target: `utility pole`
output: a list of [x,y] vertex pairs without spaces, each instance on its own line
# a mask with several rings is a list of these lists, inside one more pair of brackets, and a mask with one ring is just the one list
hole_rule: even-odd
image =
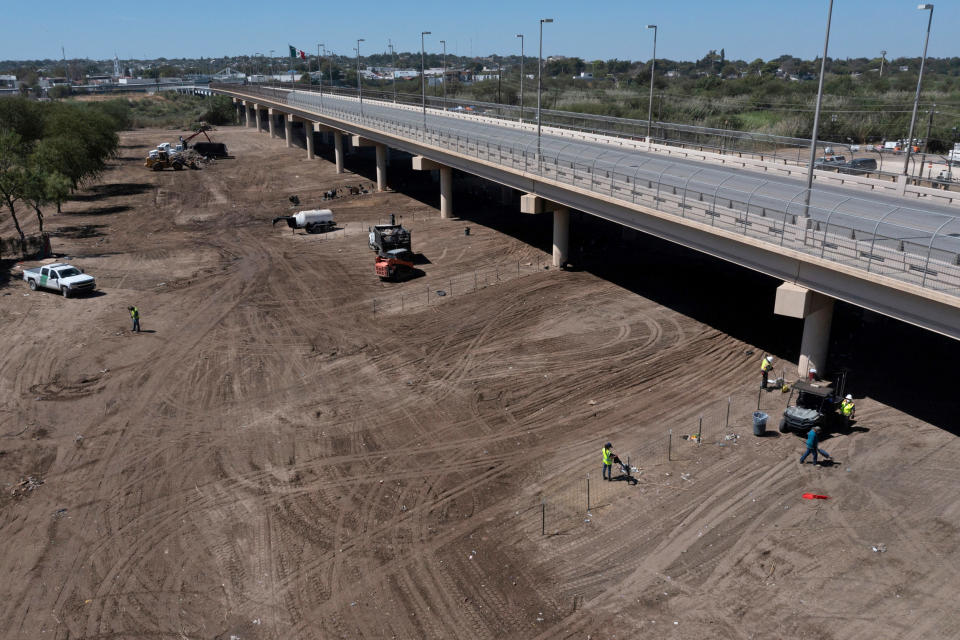
[[61,47],[63,60],[65,77],[67,81],[68,87],[70,83],[69,71],[66,60],[65,55],[65,49],[63,46]]
[[810,215],[809,208],[811,198],[819,123],[822,100],[826,61],[828,50],[829,39],[832,16],[833,0],[829,0],[829,4],[825,35],[825,40],[820,71],[818,89],[812,134],[806,185],[805,204],[803,218],[805,218],[804,229],[808,229]]
[[446,85],[447,76],[446,78],[446,40],[439,40],[443,46],[443,63],[442,61],[443,69],[442,79],[443,91],[443,107],[446,111],[447,94]]
[[523,104],[524,106],[523,97],[524,71],[524,34],[517,34],[516,38],[520,38],[521,42],[520,78],[520,115],[519,122],[523,123]]
[[926,158],[929,148],[929,144],[933,118],[935,113],[936,104],[933,104],[929,112],[928,125],[927,131],[925,139],[924,148],[919,176],[922,180],[923,177],[924,167],[926,163]]
[[887,51],[882,49],[881,54],[881,63],[880,68],[879,77],[882,78],[883,71],[885,60],[885,56],[887,53]]
[[391,59],[393,82],[393,93],[394,103],[398,102],[397,101],[396,74],[395,53],[395,49],[391,42],[388,39],[388,46],[391,52]]
[[903,173],[904,179],[909,175],[909,162],[913,144],[913,136],[918,107],[926,56],[928,48],[934,4],[923,4],[918,6],[918,10],[929,10],[928,22],[923,53],[920,66],[917,85],[913,107],[906,148]]

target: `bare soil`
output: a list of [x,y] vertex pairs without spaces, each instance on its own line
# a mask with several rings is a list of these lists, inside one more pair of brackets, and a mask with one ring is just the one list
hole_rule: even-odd
[[[761,439],[751,434],[762,351],[795,360],[800,324],[771,316],[774,281],[574,215],[575,272],[547,269],[551,220],[494,204],[475,181],[458,176],[457,220],[438,219],[436,184],[394,157],[390,181],[403,192],[365,193],[322,202],[323,191],[344,186],[372,187],[369,156],[350,157],[347,174],[254,130],[224,127],[215,134],[236,156],[195,171],[150,173],[141,163],[149,147],[177,136],[159,130],[124,133],[120,156],[102,180],[47,218],[57,253],[97,277],[99,292],[77,300],[29,290],[14,272],[0,288],[0,637],[15,640],[101,638],[839,638],[959,638],[954,596],[960,586],[957,409],[948,376],[927,365],[956,358],[955,344],[838,304],[834,359],[850,367],[858,420],[853,431],[824,439],[831,465],[798,465],[803,439],[774,432],[788,395],[774,391],[758,396],[774,431]],[[364,229],[394,212],[411,228],[424,275],[403,283],[379,282]],[[315,206],[333,209],[339,231],[314,236],[270,224],[272,218]],[[614,482],[600,480],[600,447],[607,441],[638,470]],[[127,306],[140,307],[143,332],[131,333]],[[803,500],[805,491],[829,496],[828,500]]]

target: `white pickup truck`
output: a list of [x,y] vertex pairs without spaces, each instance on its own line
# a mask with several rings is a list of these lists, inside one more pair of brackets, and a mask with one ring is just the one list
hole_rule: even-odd
[[60,292],[65,298],[81,293],[92,292],[95,287],[95,280],[92,276],[84,274],[82,270],[65,263],[56,263],[23,271],[23,279],[28,282],[30,289],[35,291],[39,288],[44,288]]

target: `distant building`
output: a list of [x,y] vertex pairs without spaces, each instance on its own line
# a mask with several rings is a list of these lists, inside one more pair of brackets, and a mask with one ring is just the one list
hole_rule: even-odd
[[593,73],[589,72],[582,72],[577,75],[574,75],[573,78],[575,80],[591,80],[594,78]]

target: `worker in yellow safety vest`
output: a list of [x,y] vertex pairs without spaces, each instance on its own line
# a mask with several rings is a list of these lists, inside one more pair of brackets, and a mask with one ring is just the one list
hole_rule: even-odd
[[132,331],[136,332],[140,332],[140,316],[138,308],[135,306],[131,306],[127,308],[129,310],[132,322]]
[[602,476],[603,479],[608,481],[612,480],[612,466],[615,455],[612,450],[612,444],[608,442],[604,446],[602,450],[602,459],[603,463]]
[[761,363],[762,384],[760,389],[765,390],[768,388],[768,377],[769,373],[772,369],[774,360],[773,356],[765,355]]
[[855,404],[853,401],[852,395],[847,394],[840,404],[840,411],[844,421],[844,426],[849,427],[851,421],[853,420],[855,411]]

